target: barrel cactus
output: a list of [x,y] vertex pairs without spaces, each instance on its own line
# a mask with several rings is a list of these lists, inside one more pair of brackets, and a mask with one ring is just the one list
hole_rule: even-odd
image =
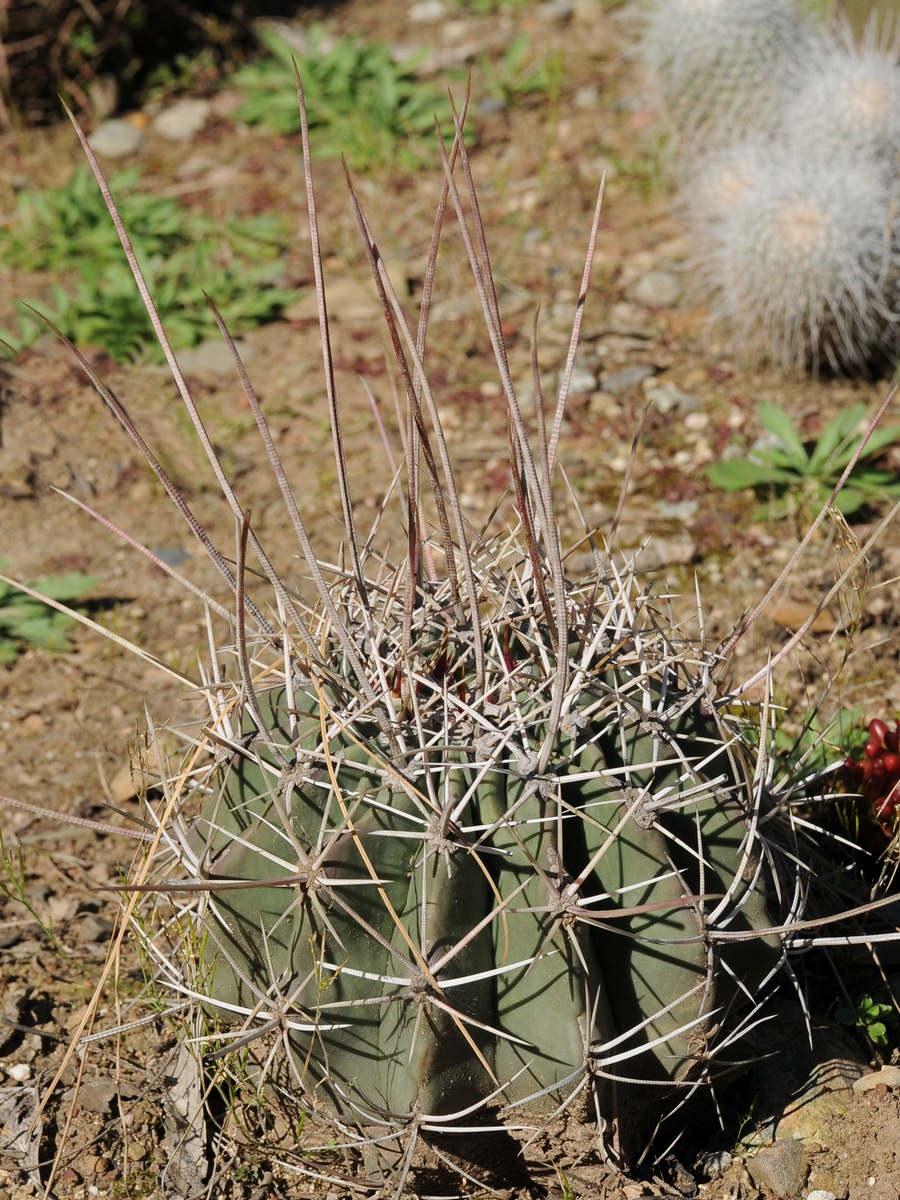
[[645,10],[638,10],[642,26],[637,53],[645,69],[649,91],[665,129],[691,151],[725,145],[746,135],[774,129],[787,95],[797,84],[802,66],[814,42],[814,35],[798,15],[793,0],[651,0]]
[[[299,545],[312,595],[303,598],[277,575],[220,463],[167,340],[98,167],[85,142],[186,405],[236,520],[236,552],[218,551],[113,395],[81,360],[104,399],[142,450],[232,592],[234,615],[204,679],[205,721],[184,764],[163,776],[164,800],[151,808],[156,845],[128,885],[141,899],[130,908],[159,987],[184,1000],[187,1029],[208,1060],[269,1107],[302,1112],[304,1164],[336,1179],[335,1156],[351,1156],[350,1170],[383,1175],[398,1198],[419,1168],[452,1168],[472,1183],[496,1180],[472,1136],[528,1147],[562,1122],[588,1127],[595,1157],[627,1163],[661,1124],[668,1142],[693,1093],[714,1089],[744,1058],[741,1046],[803,920],[807,888],[788,812],[769,788],[766,723],[749,733],[724,681],[728,658],[686,638],[621,557],[584,529],[593,567],[580,583],[569,578],[557,508],[556,453],[589,277],[585,270],[563,385],[550,422],[538,393],[530,432],[509,373],[487,244],[460,130],[445,169],[417,330],[395,294],[355,192],[350,193],[384,313],[407,406],[403,555],[394,562],[374,532],[358,534],[343,451],[308,141],[305,156],[314,267],[346,550],[336,565],[318,561],[263,412],[231,339],[222,327]],[[468,524],[424,357],[436,258],[448,205],[463,236],[505,397],[513,503],[509,520],[479,531]],[[560,1142],[542,1157],[561,1158]]]

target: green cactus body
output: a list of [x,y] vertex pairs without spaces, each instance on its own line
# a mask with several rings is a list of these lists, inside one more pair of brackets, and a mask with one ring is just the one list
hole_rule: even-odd
[[[218,880],[259,881],[259,886],[217,892],[205,913],[207,1005],[225,1024],[241,1008],[250,1020],[282,1005],[295,1071],[312,1097],[324,1095],[342,1118],[382,1124],[412,1119],[450,1120],[488,1100],[547,1112],[593,1077],[598,1096],[609,1097],[636,1076],[677,1083],[710,1071],[710,1047],[739,986],[749,996],[778,960],[778,939],[761,937],[732,962],[709,935],[720,925],[762,930],[771,923],[754,855],[745,854],[747,781],[738,748],[729,748],[713,718],[702,711],[702,695],[671,691],[659,713],[663,679],[646,680],[626,667],[579,692],[567,732],[558,733],[546,773],[535,776],[532,752],[547,733],[536,694],[512,692],[496,706],[493,731],[475,746],[441,746],[419,772],[392,764],[373,725],[326,713],[326,724],[340,729],[323,748],[319,708],[326,691],[308,687],[288,702],[283,686],[256,693],[267,734],[245,721],[254,742],[221,769],[193,834],[196,854]],[[272,745],[297,763],[279,771]]]

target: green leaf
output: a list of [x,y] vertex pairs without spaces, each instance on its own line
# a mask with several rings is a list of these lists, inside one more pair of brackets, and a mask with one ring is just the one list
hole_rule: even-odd
[[706,468],[706,475],[715,486],[728,490],[740,490],[778,484],[790,484],[796,481],[796,473],[780,470],[767,464],[756,463],[745,459],[732,459],[722,463],[709,464]]
[[828,424],[814,447],[809,460],[809,472],[813,475],[829,470],[840,472],[852,456],[852,447],[842,462],[838,459],[832,462],[832,458],[843,445],[845,454],[847,449],[843,444],[853,437],[854,432],[865,414],[865,404],[855,404],[849,409],[840,411]]
[[806,474],[809,464],[809,459],[801,439],[788,415],[780,406],[767,402],[761,402],[759,406],[759,417],[761,425],[768,431],[776,436],[790,455],[792,461],[800,472]]

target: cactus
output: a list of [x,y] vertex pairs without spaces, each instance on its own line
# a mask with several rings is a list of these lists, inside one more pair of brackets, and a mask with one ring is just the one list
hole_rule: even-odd
[[646,70],[648,87],[665,129],[689,149],[721,147],[751,134],[771,131],[779,118],[786,94],[796,87],[802,63],[809,53],[815,37],[800,19],[791,0],[655,0],[641,15],[643,26],[636,54]]
[[699,287],[710,299],[710,317],[724,328],[739,356],[751,360],[767,355],[780,366],[863,370],[875,355],[889,353],[896,345],[900,315],[890,302],[895,217],[890,189],[878,169],[861,170],[856,153],[824,155],[799,153],[786,142],[764,150],[756,140],[705,161],[685,186],[683,203],[693,230],[693,275]]
[[870,21],[860,44],[855,44],[850,26],[841,24],[833,38],[821,40],[805,64],[797,91],[786,99],[782,135],[802,154],[812,152],[824,158],[835,157],[841,170],[852,155],[858,156],[862,173],[876,163],[884,170],[889,183],[893,183],[900,150],[900,69],[897,65],[898,44],[879,44],[876,26]]
[[[203,685],[207,720],[183,764],[162,774],[164,801],[151,807],[155,847],[125,889],[143,898],[135,925],[161,988],[186,999],[186,1027],[208,1057],[270,1107],[300,1108],[306,1121],[302,1156],[356,1154],[350,1169],[383,1173],[397,1198],[419,1167],[452,1168],[471,1183],[491,1179],[490,1171],[464,1159],[457,1134],[530,1144],[561,1122],[589,1124],[596,1156],[627,1161],[661,1123],[668,1141],[690,1096],[713,1089],[741,1063],[741,1047],[794,941],[807,945],[807,867],[788,805],[768,781],[767,725],[748,731],[723,680],[729,653],[751,621],[713,654],[666,620],[626,564],[585,530],[594,568],[580,584],[567,578],[555,496],[556,453],[599,221],[598,203],[562,387],[550,423],[537,396],[532,441],[509,373],[486,239],[460,124],[444,175],[417,330],[409,326],[352,186],[351,199],[384,311],[407,404],[404,556],[393,563],[377,537],[357,532],[341,439],[308,139],[304,123],[304,159],[327,391],[347,543],[339,564],[318,562],[262,410],[227,330],[220,324],[269,459],[310,580],[312,599],[301,597],[278,576],[227,478],[170,348],[96,160],[82,138],[189,413],[236,521],[234,566],[217,550],[119,403],[81,354],[81,366],[155,471],[234,596],[229,649],[215,648]],[[424,357],[436,259],[448,205],[464,240],[505,397],[514,506],[509,525],[477,531],[467,524]]]

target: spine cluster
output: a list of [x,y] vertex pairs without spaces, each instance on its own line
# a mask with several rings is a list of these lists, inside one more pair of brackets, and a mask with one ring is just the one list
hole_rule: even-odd
[[729,340],[730,350],[751,361],[767,359],[786,367],[862,372],[880,359],[896,357],[900,328],[897,282],[900,245],[896,212],[900,134],[900,71],[897,42],[878,38],[873,24],[858,44],[844,24],[831,31],[806,26],[790,0],[657,0],[644,15],[640,49],[650,92],[663,128],[680,152],[680,202],[691,230],[693,284],[709,305],[711,318]]

